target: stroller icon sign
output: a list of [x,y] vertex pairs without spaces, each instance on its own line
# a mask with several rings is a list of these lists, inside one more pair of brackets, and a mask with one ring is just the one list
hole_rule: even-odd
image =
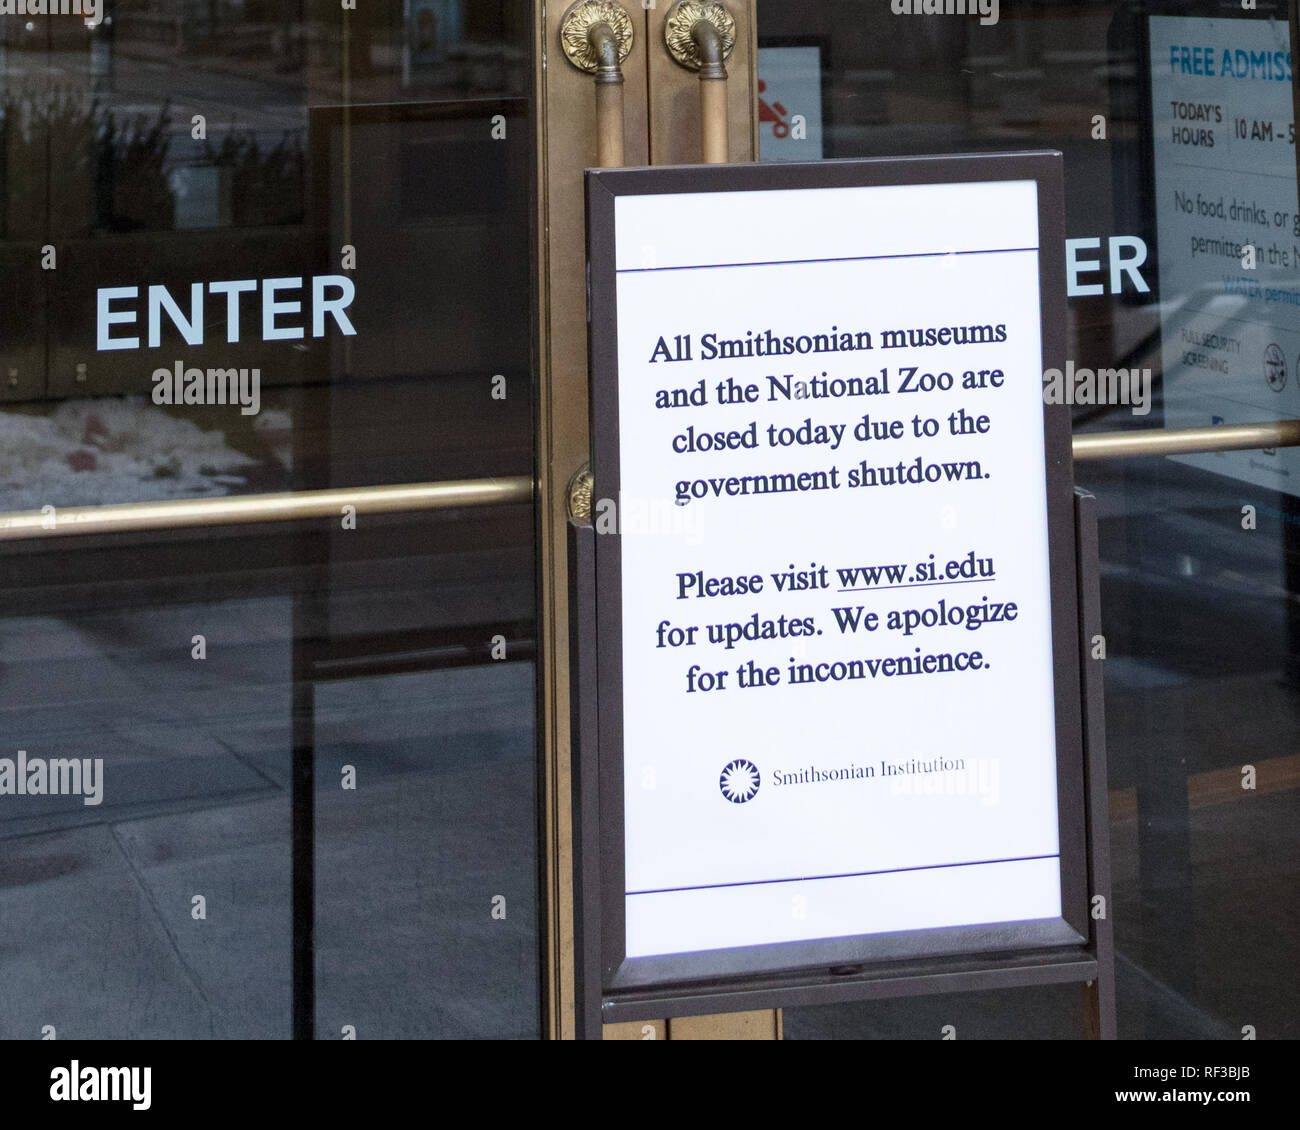
[[785,120],[790,114],[781,103],[774,101],[770,106],[761,96],[767,91],[767,84],[760,79],[758,86],[759,99],[758,103],[760,123],[773,123],[772,127],[773,137],[783,139],[789,135],[790,129],[789,123]]
[[800,44],[760,46],[757,96],[760,155],[761,160],[807,161],[820,159],[826,155],[824,141],[827,89],[823,64],[824,47],[801,42]]

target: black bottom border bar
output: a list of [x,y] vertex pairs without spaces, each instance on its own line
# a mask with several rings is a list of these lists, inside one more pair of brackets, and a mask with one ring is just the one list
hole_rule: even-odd
[[[542,1047],[527,1043],[493,1047],[479,1063],[487,1091],[476,1086],[479,1078],[444,1073],[446,1052],[410,1043],[377,1041],[283,1042],[97,1042],[69,1041],[7,1042],[0,1050],[0,1074],[6,1124],[26,1125],[20,1117],[72,1114],[88,1119],[161,1116],[171,1125],[175,1116],[284,1112],[300,1119],[321,1112],[334,1126],[350,1116],[374,1116],[410,1107],[434,1115],[451,1108],[452,1094],[484,1095],[496,1118],[511,1101],[536,1107],[536,1087],[491,1087],[512,1066],[545,1070],[552,1058],[594,1054],[570,1044]],[[1294,1096],[1294,1043],[1263,1040],[1161,1042],[1125,1041],[979,1041],[955,1037],[923,1041],[872,1041],[860,1066],[840,1059],[829,1065],[820,1049],[810,1054],[807,1044],[787,1042],[764,1053],[750,1044],[743,1057],[751,1070],[756,1053],[800,1072],[782,1079],[805,1079],[803,1068],[840,1083],[870,1081],[872,1090],[892,1095],[891,1106],[911,1107],[928,1121],[946,1108],[969,1115],[995,1101],[998,1112],[1045,1112],[1067,1100],[1072,1113],[1108,1113],[1121,1105],[1207,1111],[1222,1123],[1226,1107],[1277,1105]],[[621,1071],[585,1073],[577,1099],[588,1108],[593,1097],[647,1114],[647,1102],[680,1102],[680,1088],[645,1087],[642,1074]],[[88,1097],[104,1068],[135,1068],[136,1094],[148,1091],[143,1100]],[[674,1067],[708,1071],[716,1084],[718,1060],[731,1050],[714,1044],[703,1058],[680,1057]],[[66,1081],[75,1069],[80,1095],[68,1099]],[[484,1053],[464,1048],[451,1054],[476,1057]],[[573,1075],[555,1078],[571,1091]]]

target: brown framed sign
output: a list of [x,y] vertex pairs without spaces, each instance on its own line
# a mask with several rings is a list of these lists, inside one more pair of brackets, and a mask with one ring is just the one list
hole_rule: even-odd
[[574,581],[583,696],[577,709],[580,960],[607,1019],[669,1014],[674,1002],[761,1008],[851,977],[888,980],[891,971],[980,970],[1018,953],[1039,971],[1072,952],[1071,978],[1090,968],[1081,633],[1068,405],[1043,403],[1044,372],[1064,368],[1065,284],[1061,156],[1042,153],[587,172],[593,479],[589,574]]

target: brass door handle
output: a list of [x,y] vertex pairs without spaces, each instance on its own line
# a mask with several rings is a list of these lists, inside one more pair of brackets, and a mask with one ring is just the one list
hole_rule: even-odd
[[704,164],[725,164],[729,160],[728,137],[727,72],[725,64],[735,46],[736,36],[735,20],[720,0],[677,0],[665,18],[665,39],[670,53],[679,64],[699,73],[701,85],[701,133]]
[[565,56],[578,69],[595,76],[597,119],[597,164],[601,167],[621,167],[624,163],[624,101],[622,64],[631,52],[634,36],[632,21],[624,8],[613,0],[579,0],[566,11],[561,23],[560,40]]

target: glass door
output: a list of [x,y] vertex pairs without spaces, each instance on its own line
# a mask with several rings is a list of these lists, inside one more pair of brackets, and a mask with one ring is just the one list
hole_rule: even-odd
[[537,725],[538,616],[534,527],[536,240],[534,49],[530,4],[433,0],[370,4],[105,0],[102,10],[0,23],[0,592],[0,1037],[25,1039],[535,1037],[542,1032]]
[[[1123,1038],[1296,1038],[1297,929],[1300,699],[1296,668],[1296,499],[1300,345],[1295,316],[1300,268],[1289,24],[1285,4],[1047,3],[939,5],[757,0],[760,157],[772,161],[1029,149],[1060,149],[1066,161],[1069,375],[1048,397],[1072,389],[1077,481],[1099,499],[1107,730],[1119,1035]],[[965,1038],[1075,1038],[1081,1030],[1076,989],[1050,988],[784,1011],[785,1038],[852,1037],[936,1038],[945,1024]]]

